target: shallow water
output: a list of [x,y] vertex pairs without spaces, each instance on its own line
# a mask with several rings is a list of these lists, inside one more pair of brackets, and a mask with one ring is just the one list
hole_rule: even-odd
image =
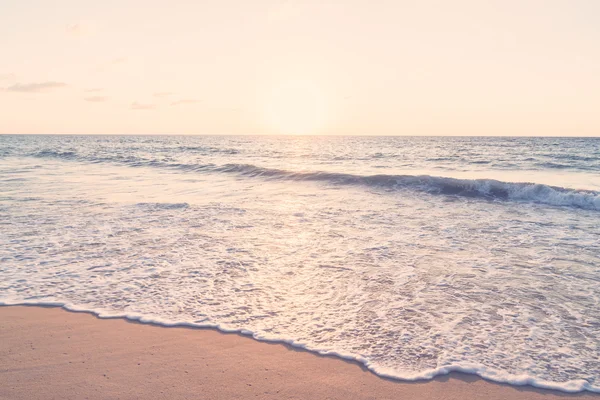
[[0,303],[58,303],[107,315],[120,315],[168,324],[185,323],[241,331],[263,340],[282,340],[310,349],[355,358],[382,375],[408,379],[426,378],[455,369],[500,381],[574,391],[600,389],[600,139],[515,138],[267,137],[0,136]]

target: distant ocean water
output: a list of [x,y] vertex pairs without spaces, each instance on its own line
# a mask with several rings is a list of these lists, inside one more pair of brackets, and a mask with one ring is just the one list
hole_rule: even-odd
[[28,136],[0,135],[0,304],[56,304],[105,316],[120,316],[167,325],[211,326],[357,360],[381,375],[411,380],[425,379],[454,370],[474,373],[491,380],[571,391],[600,391],[600,139],[584,138],[140,136]]

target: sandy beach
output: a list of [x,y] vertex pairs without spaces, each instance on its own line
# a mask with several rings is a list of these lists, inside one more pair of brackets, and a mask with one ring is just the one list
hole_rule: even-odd
[[238,399],[243,398],[266,399],[546,399],[575,397],[582,399],[600,398],[592,393],[569,394],[526,387],[517,387],[492,383],[466,374],[453,374],[427,382],[408,383],[382,379],[359,365],[332,357],[324,357],[278,344],[268,344],[234,334],[224,334],[213,330],[158,327],[119,319],[101,320],[90,314],[69,312],[58,308],[10,306],[0,308],[0,399],[137,399],[141,398],[172,399]]
[[600,27],[600,0],[540,1],[312,1],[292,0],[158,1],[0,0],[0,400],[73,399],[287,399],[530,400],[579,398],[600,400]]

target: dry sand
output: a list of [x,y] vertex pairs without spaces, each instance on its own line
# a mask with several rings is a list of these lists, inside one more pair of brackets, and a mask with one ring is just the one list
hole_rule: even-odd
[[453,374],[428,382],[410,383],[381,379],[357,364],[289,348],[285,345],[263,343],[234,334],[225,334],[212,330],[181,328],[167,328],[128,322],[121,319],[101,320],[89,314],[68,312],[58,308],[26,307],[0,307],[0,399],[277,399],[546,399],[573,398],[600,399],[600,395],[585,393],[574,395],[525,387],[515,387],[493,383],[465,374]]

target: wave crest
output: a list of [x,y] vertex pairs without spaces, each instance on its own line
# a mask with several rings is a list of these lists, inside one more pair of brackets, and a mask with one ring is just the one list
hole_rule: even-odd
[[294,171],[262,167],[250,164],[188,164],[128,157],[103,158],[79,156],[72,151],[58,152],[45,150],[34,154],[35,157],[47,157],[96,163],[106,162],[133,167],[145,167],[162,168],[190,172],[202,172],[235,174],[248,177],[274,180],[313,181],[325,182],[336,185],[359,185],[414,190],[435,194],[508,201],[517,201],[555,206],[578,208],[588,210],[600,211],[600,192],[589,190],[579,190],[536,183],[518,182],[505,182],[492,179],[463,179],[425,175],[361,175],[345,173],[320,171]]
[[304,181],[325,181],[334,184],[344,184],[378,186],[399,189],[412,189],[433,194],[449,195],[497,200],[530,202],[555,206],[561,206],[600,211],[600,193],[589,190],[578,190],[541,184],[520,182],[506,182],[490,179],[462,179],[425,175],[361,175],[327,172],[296,172],[277,169],[264,168],[246,164],[229,164],[215,168],[216,171],[237,173],[245,176]]

